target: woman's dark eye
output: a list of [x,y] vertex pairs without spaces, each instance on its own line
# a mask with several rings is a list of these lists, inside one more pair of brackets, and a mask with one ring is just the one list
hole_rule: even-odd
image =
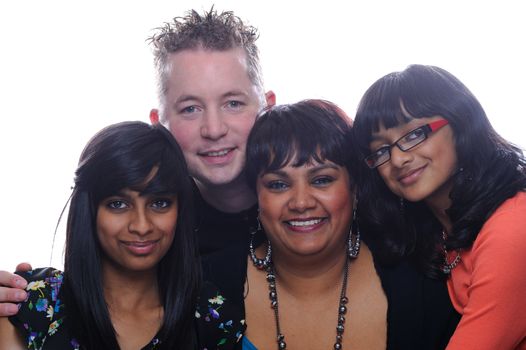
[[404,139],[405,141],[409,142],[422,138],[423,134],[424,136],[424,132],[421,128],[417,128],[419,129],[414,130],[408,134],[406,136]]
[[128,207],[126,203],[126,202],[119,200],[116,200],[109,202],[107,205],[108,208],[113,209],[124,209]]
[[281,191],[287,188],[288,187],[286,183],[282,181],[271,181],[266,184],[266,187],[271,190],[277,191]]
[[321,186],[329,184],[333,182],[334,180],[335,179],[329,176],[322,176],[314,179],[313,182],[314,185],[321,185]]
[[163,199],[159,199],[152,202],[152,207],[156,208],[157,209],[162,209],[170,207],[172,203],[170,200]]

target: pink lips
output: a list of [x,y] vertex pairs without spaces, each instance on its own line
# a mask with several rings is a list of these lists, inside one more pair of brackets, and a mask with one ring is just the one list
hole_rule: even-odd
[[154,249],[158,242],[158,240],[153,241],[152,240],[148,241],[144,241],[142,242],[136,241],[123,241],[122,243],[132,254],[137,255],[147,255],[153,252]]
[[207,163],[216,165],[217,164],[221,164],[228,163],[233,157],[235,148],[223,148],[225,149],[216,150],[212,150],[204,152],[200,152],[198,153],[200,157],[206,161]]
[[398,181],[404,185],[411,185],[418,181],[419,177],[426,167],[427,166],[422,166],[422,167],[415,169],[409,171],[402,175],[397,178]]

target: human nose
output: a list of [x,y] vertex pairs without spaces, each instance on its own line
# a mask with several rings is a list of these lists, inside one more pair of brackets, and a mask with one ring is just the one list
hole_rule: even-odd
[[406,163],[410,162],[413,158],[411,151],[403,151],[397,146],[399,145],[394,144],[390,149],[390,161],[393,166],[398,167],[403,167]]
[[294,211],[303,212],[314,207],[316,203],[316,201],[308,186],[306,185],[296,185],[291,192],[291,197],[288,204],[289,209]]
[[201,129],[201,133],[202,137],[209,139],[218,139],[224,136],[228,131],[228,126],[225,122],[220,112],[216,111],[210,111],[206,113],[203,119],[203,123]]
[[129,231],[136,234],[141,235],[146,235],[152,231],[153,226],[150,218],[146,210],[142,208],[138,208],[132,212],[129,224]]

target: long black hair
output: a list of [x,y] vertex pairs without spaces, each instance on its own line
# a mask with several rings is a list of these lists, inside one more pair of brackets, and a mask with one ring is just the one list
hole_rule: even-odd
[[349,150],[349,140],[352,121],[339,107],[329,101],[310,99],[291,104],[275,106],[263,112],[257,119],[248,138],[247,145],[245,172],[249,186],[255,191],[257,178],[265,171],[273,171],[286,166],[289,162],[294,160],[293,166],[298,167],[312,161],[320,162],[325,160],[329,160],[341,166],[348,167],[351,157]]
[[446,70],[434,66],[412,65],[403,71],[389,74],[376,81],[366,92],[359,104],[354,125],[354,140],[360,156],[358,183],[359,189],[361,224],[367,226],[365,230],[382,246],[391,258],[412,254],[430,275],[438,276],[443,257],[437,248],[442,242],[441,226],[423,202],[400,204],[400,198],[390,191],[376,170],[370,171],[362,160],[370,151],[369,146],[373,132],[379,131],[380,124],[389,129],[414,118],[440,116],[447,120],[453,131],[458,167],[450,194],[452,204],[447,213],[452,223],[452,231],[448,235],[446,246],[450,249],[470,248],[484,223],[495,210],[507,199],[526,188],[526,161],[521,149],[502,138],[491,125],[479,101],[462,82]]
[[[164,311],[163,321],[159,334],[162,349],[193,348],[196,341],[194,331],[194,312],[200,280],[200,268],[198,251],[193,230],[192,187],[182,152],[170,133],[162,126],[151,126],[142,122],[122,122],[104,128],[90,140],[82,153],[77,170],[67,223],[64,274],[65,297],[68,319],[73,334],[85,349],[115,349],[119,348],[104,297],[101,273],[101,258],[102,252],[96,233],[97,208],[100,201],[126,188],[146,193],[176,194],[178,206],[178,217],[173,243],[158,265],[158,287]],[[152,179],[144,183],[155,166],[157,170]]]

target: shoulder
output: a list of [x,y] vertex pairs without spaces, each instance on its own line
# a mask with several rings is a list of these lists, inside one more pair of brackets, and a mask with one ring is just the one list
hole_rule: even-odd
[[28,340],[30,337],[34,343],[43,342],[47,336],[54,335],[62,323],[64,312],[60,294],[64,276],[61,271],[51,268],[41,268],[30,271],[17,273],[26,279],[29,282],[25,290],[29,293],[27,299],[19,305],[19,310],[18,314],[10,318],[11,323],[22,332]]
[[[14,272],[19,275],[28,281],[27,291],[32,290],[36,285],[40,285],[40,281],[42,285],[57,284],[62,284],[64,272],[51,267],[46,267],[44,268],[38,268],[33,270],[21,272]],[[29,285],[32,283],[31,288]]]
[[[410,262],[406,260],[389,266],[381,265],[375,262],[375,266],[380,277],[388,302],[388,348],[445,348],[447,343],[460,319],[460,315],[454,310],[449,297],[445,280],[438,280],[427,277]],[[436,343],[441,345],[436,347]]]
[[507,254],[512,254],[517,257],[523,256],[522,252],[526,249],[526,192],[519,192],[514,197],[510,198],[500,205],[484,224],[472,247],[474,253],[484,250],[489,249],[493,250],[492,254],[504,255]]
[[[490,217],[490,219],[495,219],[503,215],[513,215],[519,213],[524,214],[526,211],[526,191],[520,191],[512,197],[503,202],[497,209]],[[520,215],[519,219],[526,221],[526,215]]]
[[220,250],[202,257],[203,275],[203,279],[220,289],[229,299],[239,303],[243,303],[243,293],[247,270],[247,248],[235,245],[228,248]]
[[204,282],[201,291],[196,315],[202,348],[215,349],[233,349],[239,346],[239,342],[246,328],[245,321],[244,298],[243,292],[247,269],[247,251],[238,246],[233,246],[202,257]]
[[245,331],[246,327],[244,317],[244,305],[228,297],[211,282],[205,281],[202,287],[195,316],[197,321],[198,327],[199,337],[201,344],[200,348],[205,349],[233,349],[237,347],[241,338]]

